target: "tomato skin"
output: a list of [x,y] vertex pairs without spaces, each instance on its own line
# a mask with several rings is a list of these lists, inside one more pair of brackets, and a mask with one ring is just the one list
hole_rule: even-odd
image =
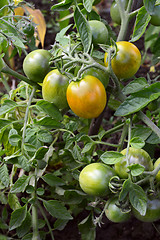
[[92,41],[94,45],[102,44],[106,44],[108,39],[108,30],[104,23],[100,21],[96,20],[91,20],[89,21],[88,22],[91,30],[92,36]]
[[107,99],[106,92],[104,87],[100,80],[95,77],[90,75],[86,75],[82,80],[76,82],[72,81],[69,85],[67,89],[67,94],[66,92],[67,99],[69,106],[71,109],[77,116],[88,119],[97,117],[101,114],[105,107]]
[[80,173],[79,178],[79,182],[81,187],[84,192],[90,195],[95,196],[105,196],[110,193],[109,186],[109,182],[112,176],[113,177],[115,175],[115,171],[110,167],[102,163],[92,163],[83,168],[83,169]]
[[46,50],[42,49],[38,49],[29,53],[25,58],[23,62],[23,68],[24,72],[29,79],[35,82],[41,83],[48,72],[50,71],[49,60],[51,56],[51,54]]
[[115,223],[119,223],[128,221],[131,216],[131,213],[129,212],[125,212],[127,213],[122,212],[120,208],[116,205],[118,202],[118,198],[114,197],[114,198],[108,200],[109,202],[108,201],[108,206],[106,210],[105,209],[105,214],[107,218],[111,221]]
[[68,105],[66,97],[66,92],[69,82],[67,77],[61,74],[58,70],[59,69],[55,69],[51,71],[45,76],[42,86],[42,95],[44,100],[54,103],[59,109],[63,109],[67,107],[68,107]]
[[[141,149],[136,149],[132,147],[130,147],[129,150],[129,160],[130,164],[138,164],[142,165],[145,169],[147,171],[152,171],[153,169],[153,164],[151,159],[149,155],[145,150]],[[130,170],[126,167],[128,166],[125,156],[121,161],[115,164],[115,170],[117,174],[120,178],[124,179],[128,178],[128,170]],[[120,152],[124,155],[126,155],[127,149],[126,147],[125,149]]]
[[[157,166],[158,168],[158,166],[160,163],[160,158],[159,158],[155,161],[154,166],[154,170]],[[157,182],[159,182],[160,180],[160,170],[159,170],[155,178],[156,178]]]
[[160,219],[160,199],[147,199],[147,207],[146,214],[144,216],[140,215],[140,214],[134,207],[132,210],[134,216],[139,220],[145,222],[152,222],[156,221]]
[[[111,18],[113,21],[114,22],[119,25],[121,24],[121,19],[120,14],[117,3],[114,1],[113,1],[110,8],[110,14]],[[123,3],[125,7],[126,10],[128,4],[128,0],[120,0],[122,6]]]
[[[141,64],[141,54],[138,48],[133,44],[129,42],[125,41],[121,41],[116,43],[117,45],[117,52],[115,56],[111,61],[111,64],[113,71],[119,80],[120,79],[125,79],[133,77],[138,70]],[[106,67],[108,67],[108,63],[107,58],[108,53],[106,51],[104,58],[104,62]]]
[[156,5],[154,8],[153,13],[152,12],[150,23],[155,26],[160,26],[160,5]]

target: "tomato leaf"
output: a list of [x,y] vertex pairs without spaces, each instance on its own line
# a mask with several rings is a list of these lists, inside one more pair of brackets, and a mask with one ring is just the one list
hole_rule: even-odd
[[135,42],[136,41],[142,36],[145,31],[147,26],[148,26],[149,20],[150,22],[151,17],[147,11],[144,6],[142,7],[141,7],[136,18],[136,22],[134,28],[132,38],[131,37],[131,42]]
[[139,185],[132,183],[129,194],[129,199],[131,204],[140,214],[144,216],[146,212],[147,206],[147,199],[146,195],[144,191]]
[[41,126],[43,126],[49,129],[51,129],[56,128],[54,129],[61,128],[63,125],[61,123],[54,119],[50,117],[45,117],[43,118],[39,119],[41,120],[35,120],[34,118],[34,124]]
[[78,226],[79,230],[81,234],[81,240],[89,240],[93,239],[94,240],[96,236],[96,227],[93,221],[93,215],[91,214],[88,216],[79,223]]
[[127,167],[130,169],[132,176],[138,176],[144,172],[145,168],[142,166],[138,164],[132,164],[132,165]]
[[44,174],[46,175],[42,176],[42,178],[48,185],[52,187],[65,185],[64,181],[60,178],[50,173],[47,173],[49,174]]
[[148,86],[149,86],[149,85],[146,79],[142,77],[139,78],[132,81],[122,89],[123,94],[128,95],[139,91],[143,89]]
[[21,207],[20,202],[19,204],[19,200],[17,196],[17,195],[10,192],[8,195],[8,203],[11,209],[14,210],[15,210]]
[[123,157],[124,159],[124,155],[118,152],[111,151],[107,151],[103,153],[100,157],[101,160],[106,164],[111,165],[116,163],[122,160]]
[[31,216],[29,212],[27,212],[26,218],[25,218],[20,227],[17,228],[16,231],[19,238],[21,238],[26,234],[28,233],[30,229],[32,224],[32,220]]
[[152,101],[156,99],[160,96],[160,82],[157,82],[142,90],[132,94],[132,95],[126,98],[125,100],[119,107],[115,113],[115,116],[126,116],[130,114],[134,113],[140,110],[146,106]]
[[83,0],[83,4],[85,8],[88,12],[91,12],[92,8],[92,7],[94,0]]
[[75,22],[78,32],[79,32],[83,47],[85,52],[89,52],[89,50],[91,46],[92,40],[92,36],[90,28],[88,23],[86,19],[80,10],[78,6],[77,5],[74,13],[74,18]]
[[135,137],[131,139],[130,142],[130,143],[133,148],[138,148],[136,149],[143,148],[145,144],[145,141],[139,137]]
[[154,9],[154,6],[156,2],[156,0],[143,0],[143,3],[145,8],[149,14],[152,14]]
[[29,176],[23,175],[14,183],[14,184],[11,189],[11,193],[17,193],[24,192],[29,182],[30,178]]
[[62,120],[62,115],[58,108],[52,103],[49,102],[44,100],[41,100],[37,102],[36,107],[48,115],[54,119],[58,120],[58,121]]
[[89,142],[91,143],[87,143],[82,150],[82,153],[85,153],[91,150],[94,145],[94,142]]
[[26,217],[27,211],[27,207],[25,204],[24,206],[18,209],[16,209],[16,210],[12,212],[10,221],[9,225],[9,229],[10,231],[20,226],[21,226],[22,223]]
[[51,10],[63,11],[68,9],[71,5],[73,1],[74,0],[66,0],[62,1],[60,3],[56,4],[54,4],[51,8]]
[[73,219],[73,218],[68,211],[59,201],[55,200],[50,200],[48,201],[43,201],[44,206],[46,209],[53,217],[63,219],[65,220],[69,220]]
[[0,167],[0,179],[2,183],[3,183],[5,187],[8,187],[10,182],[10,180],[7,166],[8,165],[4,164]]
[[145,141],[150,135],[151,135],[152,131],[149,127],[147,127],[140,125],[141,126],[137,126],[132,130],[131,134],[131,138],[139,137]]

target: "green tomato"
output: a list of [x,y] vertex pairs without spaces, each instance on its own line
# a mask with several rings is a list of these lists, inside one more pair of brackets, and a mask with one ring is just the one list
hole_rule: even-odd
[[97,46],[99,44],[106,44],[108,39],[108,30],[104,23],[100,21],[96,20],[92,20],[88,21],[91,31],[92,35],[92,41],[95,46]]
[[147,208],[146,213],[143,217],[134,207],[132,210],[134,216],[139,220],[145,222],[152,222],[156,221],[160,219],[160,199],[147,199]]
[[105,196],[110,193],[109,186],[109,182],[112,176],[113,177],[115,175],[115,171],[110,167],[104,164],[100,163],[92,163],[83,168],[83,169],[80,173],[79,178],[79,182],[81,187],[84,192],[90,195],[97,196]]
[[[152,171],[153,169],[153,164],[151,158],[148,153],[144,150],[142,149],[138,149],[131,147],[130,146],[129,151],[128,158],[130,165],[135,164],[139,164],[145,168],[145,171]],[[125,156],[121,161],[115,164],[115,170],[119,177],[124,179],[128,178],[128,172],[130,170],[126,167],[128,167],[127,161]],[[127,148],[123,150],[120,152],[124,155],[126,155],[127,151]]]
[[153,13],[152,12],[150,23],[155,26],[160,26],[160,5],[156,5],[154,8]]
[[122,212],[122,210],[117,206],[118,202],[118,198],[114,197],[114,198],[108,200],[108,206],[106,210],[105,209],[105,214],[107,218],[111,221],[115,223],[119,223],[128,221],[131,216],[131,213],[129,212]]
[[[158,166],[160,163],[160,158],[159,158],[155,161],[154,166],[154,170],[157,166],[158,168]],[[157,177],[155,177],[158,182],[160,181],[160,171],[158,171],[157,175],[155,176]]]
[[50,71],[45,77],[42,86],[42,95],[44,100],[54,103],[59,109],[63,109],[67,107],[68,107],[68,105],[66,97],[66,92],[69,82],[67,77],[61,74],[57,69]]
[[23,68],[24,72],[28,78],[34,82],[38,82],[39,83],[43,82],[43,80],[46,75],[50,70],[49,62],[51,55],[47,50],[42,49],[38,49],[29,53],[25,58],[23,62]]
[[[114,1],[113,1],[110,8],[110,14],[111,18],[113,21],[114,22],[118,24],[119,26],[121,23],[121,19],[120,14],[117,3]],[[125,11],[126,9],[128,4],[128,0],[121,0],[119,1],[122,6],[123,3],[125,7]]]

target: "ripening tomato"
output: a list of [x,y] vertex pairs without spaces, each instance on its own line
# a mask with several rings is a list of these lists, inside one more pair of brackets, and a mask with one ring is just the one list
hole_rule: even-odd
[[[113,59],[111,60],[111,64],[113,71],[119,80],[120,79],[125,79],[133,77],[134,75],[138,70],[141,64],[141,54],[138,48],[132,43],[125,41],[121,41],[116,43],[117,45],[117,52]],[[104,62],[106,67],[108,67],[108,63],[107,58],[108,54],[106,51],[104,58]]]
[[90,195],[97,196],[105,196],[110,193],[109,186],[109,182],[112,176],[116,175],[114,170],[110,167],[102,163],[92,163],[83,168],[83,169],[80,173],[79,178],[79,182],[81,187],[84,192]]
[[[153,169],[153,164],[151,158],[148,153],[144,150],[142,149],[138,149],[131,147],[129,149],[129,153],[128,158],[130,165],[133,164],[138,164],[142,165],[145,169],[145,171],[152,171]],[[120,178],[124,178],[124,179],[128,177],[128,173],[129,169],[126,167],[128,166],[126,158],[124,157],[121,161],[115,164],[115,170],[117,174]],[[127,151],[127,148],[123,150],[120,152],[124,155],[126,155]]]
[[72,81],[69,85],[67,89],[67,94],[66,92],[68,104],[71,109],[77,116],[88,119],[97,117],[101,114],[105,107],[107,99],[105,88],[99,79],[95,77],[90,75],[85,75],[84,78],[79,81]]
[[129,212],[122,212],[122,211],[118,205],[117,206],[118,202],[118,198],[116,197],[113,198],[108,200],[108,205],[106,211],[105,209],[105,214],[107,218],[111,221],[115,223],[119,223],[128,221],[131,216],[131,213]]
[[64,109],[64,108],[68,107],[68,105],[66,97],[66,92],[69,82],[68,78],[60,73],[58,70],[59,69],[55,69],[51,71],[45,76],[42,86],[42,93],[43,99],[53,103],[60,109]]
[[49,62],[51,55],[47,50],[42,49],[38,49],[29,53],[25,58],[23,62],[23,68],[24,72],[28,78],[34,82],[38,82],[39,83],[43,82],[43,80],[46,75],[50,70]]
[[152,222],[156,221],[160,219],[160,199],[147,199],[147,208],[146,213],[143,217],[134,207],[132,210],[134,216],[139,220],[145,222]]

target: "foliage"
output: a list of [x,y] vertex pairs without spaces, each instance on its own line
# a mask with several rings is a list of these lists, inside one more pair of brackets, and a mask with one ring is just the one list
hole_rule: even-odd
[[[80,85],[86,77],[85,73],[91,69],[97,69],[107,77],[104,85],[93,75],[87,74],[87,78],[96,80],[107,93],[107,103],[97,117],[90,119],[87,115],[88,109],[83,108],[83,117],[78,117],[70,108],[60,109],[51,101],[44,100],[42,94],[43,84],[26,77],[21,70],[23,65],[16,70],[15,65],[16,59],[25,58],[28,54],[39,48],[44,48],[44,39],[46,32],[46,26],[42,12],[26,2],[9,0],[0,9],[8,9],[0,18],[0,60],[1,80],[4,91],[1,92],[0,121],[0,194],[1,213],[0,217],[1,239],[54,239],[54,231],[64,229],[68,222],[73,220],[80,212],[84,211],[89,215],[78,224],[82,240],[96,239],[96,226],[101,224],[111,199],[116,199],[116,211],[125,212],[129,217],[132,212],[141,220],[148,214],[148,202],[160,199],[159,182],[155,179],[160,169],[159,163],[155,168],[146,169],[137,153],[146,151],[152,166],[155,162],[159,153],[160,133],[160,85],[158,71],[155,76],[150,72],[156,70],[159,65],[160,51],[159,27],[151,25],[150,21],[155,5],[160,1],[152,0],[144,0],[139,8],[133,9],[134,0],[129,0],[127,7],[116,0],[121,20],[121,25],[116,27],[116,31],[95,11],[94,2],[89,0],[79,1],[65,0],[53,5],[51,11],[61,12],[59,31],[56,35],[55,40],[47,52],[50,56],[49,63],[51,71],[56,69],[68,80],[69,87],[73,85]],[[133,42],[138,48],[140,39],[144,40],[144,49],[140,49],[142,57],[141,68],[150,59],[150,69],[144,77],[138,74],[131,77],[117,78],[110,62],[118,55],[118,47],[116,43],[122,41]],[[97,162],[111,173],[111,177],[106,182],[107,195],[102,197],[93,194],[89,195],[80,188],[79,177],[85,167]],[[92,33],[89,23],[92,19],[100,21],[106,26],[108,38],[104,44],[93,45]],[[93,89],[87,84],[84,90],[78,89],[79,96],[87,90],[87,95],[82,98],[75,107],[79,110],[81,106],[85,107],[90,99],[92,100]],[[125,179],[115,172],[116,164],[127,162],[127,175]],[[24,30],[30,23],[34,28],[34,34],[28,38]],[[131,162],[129,153],[130,146],[134,151],[138,160]],[[105,52],[107,55],[107,67],[103,64]],[[148,106],[156,101],[156,108],[152,109]],[[129,23],[133,24],[132,33],[129,32]],[[17,78],[15,87],[11,86],[13,79]],[[91,112],[96,111],[97,98]],[[56,98],[61,95],[61,91],[56,90]],[[159,219],[159,208],[158,215],[153,221]]]

